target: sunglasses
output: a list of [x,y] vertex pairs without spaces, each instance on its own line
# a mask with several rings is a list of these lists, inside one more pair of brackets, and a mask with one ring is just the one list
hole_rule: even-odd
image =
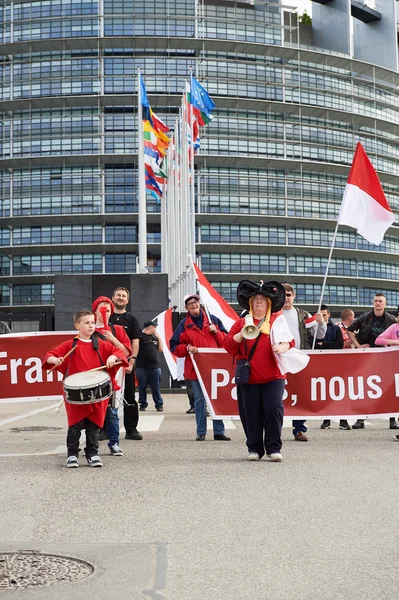
[[294,294],[290,293],[286,293],[286,295],[285,293],[286,297],[290,297]]

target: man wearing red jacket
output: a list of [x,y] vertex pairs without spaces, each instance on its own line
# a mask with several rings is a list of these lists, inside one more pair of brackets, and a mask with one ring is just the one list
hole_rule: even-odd
[[[210,314],[211,323],[200,306],[200,297],[196,294],[187,294],[184,299],[185,306],[188,312],[187,317],[180,322],[170,341],[170,349],[175,356],[185,358],[184,379],[191,380],[194,397],[197,431],[196,441],[204,441],[207,432],[206,409],[206,402],[192,362],[191,355],[198,353],[198,348],[222,348],[227,332],[222,323],[216,316]],[[225,428],[222,420],[213,420],[214,440],[221,441],[231,441],[225,434]]]

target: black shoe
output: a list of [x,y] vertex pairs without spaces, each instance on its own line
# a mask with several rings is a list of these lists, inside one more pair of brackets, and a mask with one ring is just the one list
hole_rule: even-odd
[[163,412],[164,410],[163,406],[159,406],[155,408],[157,409],[156,410],[159,412]]
[[399,425],[398,421],[395,420],[395,418],[390,418],[389,423],[389,429],[399,429]]
[[399,435],[396,435],[395,438],[398,442],[399,440]]
[[200,434],[196,436],[196,441],[205,441],[205,434]]
[[351,426],[349,424],[346,420],[341,420],[339,424],[339,429],[344,430],[351,430]]
[[321,429],[326,429],[330,428],[331,424],[331,421],[329,420],[324,420],[321,425],[320,428]]
[[221,434],[214,434],[214,440],[217,441],[231,441],[231,438],[226,436],[227,435]]
[[126,431],[125,439],[130,440],[142,440],[143,438],[139,431],[136,429],[131,430],[133,431],[127,432]]
[[103,430],[100,430],[99,438],[99,442],[100,441],[108,440],[109,438],[107,432]]
[[365,427],[364,421],[363,419],[359,419],[352,425],[352,429],[364,429]]
[[195,414],[195,410],[194,407],[190,407],[186,412],[186,414]]
[[146,411],[146,408],[148,407],[141,405],[140,406],[139,410],[142,411]]

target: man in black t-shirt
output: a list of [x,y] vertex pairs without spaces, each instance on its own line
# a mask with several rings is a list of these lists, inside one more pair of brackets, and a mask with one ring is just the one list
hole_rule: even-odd
[[134,369],[139,350],[139,342],[141,335],[141,330],[137,319],[130,313],[126,311],[126,307],[129,301],[130,293],[126,288],[121,287],[114,290],[112,299],[115,309],[109,320],[111,323],[123,326],[132,344],[132,355],[129,360],[129,369],[126,370],[125,379],[124,400],[125,400],[123,413],[124,417],[124,425],[126,433],[125,439],[132,440],[142,440],[142,436],[137,428],[139,417],[138,403],[135,398],[135,388]]
[[[391,325],[396,322],[396,318],[391,314],[385,311],[386,303],[386,298],[384,294],[380,293],[374,296],[372,311],[363,313],[360,317],[356,318],[346,331],[352,343],[356,348],[369,347],[376,347],[375,342],[378,336],[382,333]],[[364,419],[358,419],[352,427],[354,429],[360,429],[364,428]],[[399,424],[394,417],[390,417],[390,429],[399,429]]]
[[139,402],[141,411],[145,411],[148,405],[147,400],[147,387],[150,387],[156,410],[159,412],[163,412],[163,400],[160,392],[161,378],[161,370],[158,358],[158,354],[163,351],[163,343],[159,335],[156,331],[157,323],[154,321],[146,321],[144,325],[142,336],[140,340],[140,348],[136,363],[136,370],[139,387]]

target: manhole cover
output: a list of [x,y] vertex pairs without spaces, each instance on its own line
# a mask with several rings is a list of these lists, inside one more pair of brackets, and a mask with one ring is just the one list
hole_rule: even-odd
[[29,426],[31,427],[19,427],[11,428],[11,432],[32,432],[51,431],[56,431],[64,429],[60,427],[33,426]]
[[48,586],[57,584],[82,581],[94,573],[94,567],[87,562],[74,558],[64,556],[45,554],[33,551],[26,551],[14,553],[8,552],[0,553],[0,590],[19,589]]

